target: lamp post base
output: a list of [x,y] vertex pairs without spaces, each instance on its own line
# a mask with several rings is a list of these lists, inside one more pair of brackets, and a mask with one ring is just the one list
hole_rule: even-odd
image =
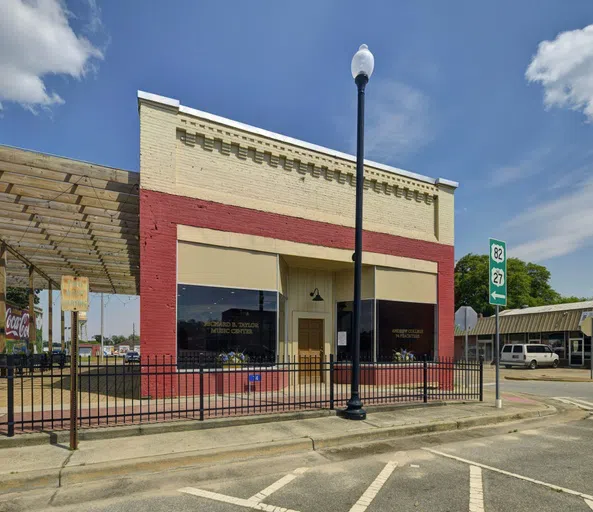
[[366,411],[362,407],[362,402],[358,399],[350,399],[347,404],[347,408],[338,412],[338,416],[345,419],[354,420],[366,420]]

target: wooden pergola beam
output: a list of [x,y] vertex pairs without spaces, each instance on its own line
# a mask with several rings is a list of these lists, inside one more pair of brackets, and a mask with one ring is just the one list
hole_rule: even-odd
[[28,184],[26,180],[21,180],[16,177],[9,181],[0,172],[0,179],[4,181],[0,183],[0,193],[10,193],[21,196],[53,202],[58,202],[63,204],[78,205],[101,209],[107,212],[116,212],[121,211],[131,213],[138,213],[138,205],[136,201],[130,204],[123,202],[119,202],[112,200],[105,200],[96,197],[93,190],[87,191],[79,191],[76,185],[72,185],[67,188],[56,186],[52,182],[44,183],[39,181],[35,181]]
[[4,240],[0,239],[0,243],[2,243],[7,251],[20,261],[25,264],[28,268],[35,267],[38,274],[49,282],[53,282],[53,283],[58,289],[62,286],[54,280],[50,278],[47,274],[40,269],[35,266],[32,262],[22,255],[8,244]]
[[0,238],[19,256],[9,260],[7,281],[15,286],[49,288],[58,287],[63,275],[89,276],[91,290],[135,294],[139,285],[139,174],[121,170],[8,147],[0,146]]
[[[68,238],[68,244],[76,246],[89,248],[90,239],[76,233],[68,233],[58,232],[48,229],[46,234],[39,232],[39,229],[31,227],[28,230],[15,226],[0,223],[0,238],[6,238],[10,237],[18,242],[23,240],[41,243],[48,240],[48,235],[56,235],[60,238],[64,239]],[[116,239],[118,238],[95,237],[94,240],[101,243],[103,247],[110,247],[114,249],[124,249],[138,246],[138,240]]]
[[53,170],[65,172],[76,175],[87,175],[97,179],[126,184],[139,184],[139,173],[119,169],[61,157],[36,152],[8,146],[0,146],[0,160],[7,162],[19,163],[37,167],[37,168]]
[[121,183],[94,177],[86,173],[77,175],[66,171],[59,171],[47,168],[42,168],[25,164],[4,161],[0,159],[0,172],[2,171],[25,176],[30,176],[63,183],[82,184],[96,189],[108,191],[115,193],[131,194],[131,191],[138,187],[140,183]]
[[[20,248],[24,251],[32,250],[35,256],[45,254],[55,254],[56,250],[55,246],[48,243],[35,243],[27,240],[19,241],[17,240],[13,245],[18,248]],[[103,256],[107,259],[114,261],[125,261],[127,260],[139,262],[139,251],[124,249],[118,249],[111,252],[105,252]],[[88,247],[84,247],[61,246],[61,251],[70,258],[83,258],[90,255]],[[132,246],[130,249],[134,249]]]
[[95,222],[111,222],[119,221],[133,225],[138,225],[138,217],[136,213],[132,213],[117,211],[107,211],[104,209],[49,201],[44,199],[32,198],[4,192],[0,192],[0,202],[8,204],[16,204],[25,206],[48,212],[63,212],[72,215],[84,216],[84,220],[89,220]]
[[32,212],[30,207],[17,205],[11,205],[5,204],[6,211],[11,211],[10,219],[5,219],[8,220],[29,223],[34,222],[39,226],[44,224],[65,230],[76,229],[92,230],[95,233],[104,236],[113,236],[117,237],[120,234],[126,234],[137,235],[137,229],[111,224],[99,224],[93,223],[87,220],[79,220],[70,218],[66,215],[58,216],[41,214]]
[[132,231],[117,233],[106,231],[104,232],[100,230],[96,231],[91,228],[77,225],[74,222],[69,225],[53,224],[49,224],[49,227],[42,226],[42,223],[35,217],[28,219],[13,218],[4,218],[0,219],[0,227],[7,229],[11,229],[17,231],[23,231],[27,230],[27,234],[32,233],[43,234],[43,230],[58,236],[74,236],[80,238],[88,235],[90,230],[97,239],[108,241],[119,240],[137,240],[137,234]]

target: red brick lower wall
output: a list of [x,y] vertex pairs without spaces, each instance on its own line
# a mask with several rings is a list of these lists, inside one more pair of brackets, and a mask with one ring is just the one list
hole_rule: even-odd
[[[204,390],[204,395],[239,395],[249,393],[264,393],[282,390],[290,384],[290,372],[279,370],[251,370],[229,369],[205,370],[201,378],[199,372],[188,372],[180,371],[174,374],[174,368],[169,368],[165,371],[147,366],[142,368],[142,398],[150,397],[155,400],[174,397],[192,397],[199,396],[202,383]],[[249,379],[250,375],[260,375],[260,380],[256,382]]]
[[[377,365],[369,366],[361,365],[360,384],[384,387],[423,385],[424,381],[424,376],[423,363],[413,363],[404,365]],[[427,369],[427,383],[431,386],[437,384],[440,389],[453,389],[453,368],[438,368],[434,365],[428,362]],[[335,380],[336,384],[346,384],[351,382],[352,374],[351,365],[335,365]]]
[[[354,232],[353,228],[228,205],[140,189],[140,297],[142,344],[142,355],[176,355],[176,313],[177,225],[181,225],[274,238],[326,247],[352,250],[354,243]],[[454,248],[450,246],[365,230],[363,237],[363,250],[371,252],[418,259],[436,262],[438,266],[438,356],[448,358],[454,356]]]

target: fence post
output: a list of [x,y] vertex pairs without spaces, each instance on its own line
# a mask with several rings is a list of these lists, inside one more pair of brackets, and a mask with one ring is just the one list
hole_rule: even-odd
[[199,407],[199,417],[200,421],[204,421],[204,370],[202,364],[200,364],[199,371],[200,396]]
[[483,402],[483,364],[484,360],[482,356],[480,356],[479,367],[479,400]]
[[13,355],[7,355],[7,391],[8,395],[7,399],[8,417],[8,437],[14,437],[14,364]]
[[334,355],[330,354],[329,366],[330,372],[330,410],[334,410]]
[[423,366],[423,402],[427,404],[428,398],[428,363],[426,357],[424,357]]

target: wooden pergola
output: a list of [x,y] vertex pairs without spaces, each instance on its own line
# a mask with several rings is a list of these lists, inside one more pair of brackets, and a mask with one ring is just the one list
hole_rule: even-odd
[[[35,289],[59,290],[62,275],[87,276],[91,291],[135,295],[139,294],[139,173],[117,169],[0,145],[0,353],[5,347],[6,286],[28,288],[31,323],[35,325],[33,302]],[[49,342],[52,343],[52,300],[48,306]],[[64,338],[64,320],[62,315],[62,341]]]

